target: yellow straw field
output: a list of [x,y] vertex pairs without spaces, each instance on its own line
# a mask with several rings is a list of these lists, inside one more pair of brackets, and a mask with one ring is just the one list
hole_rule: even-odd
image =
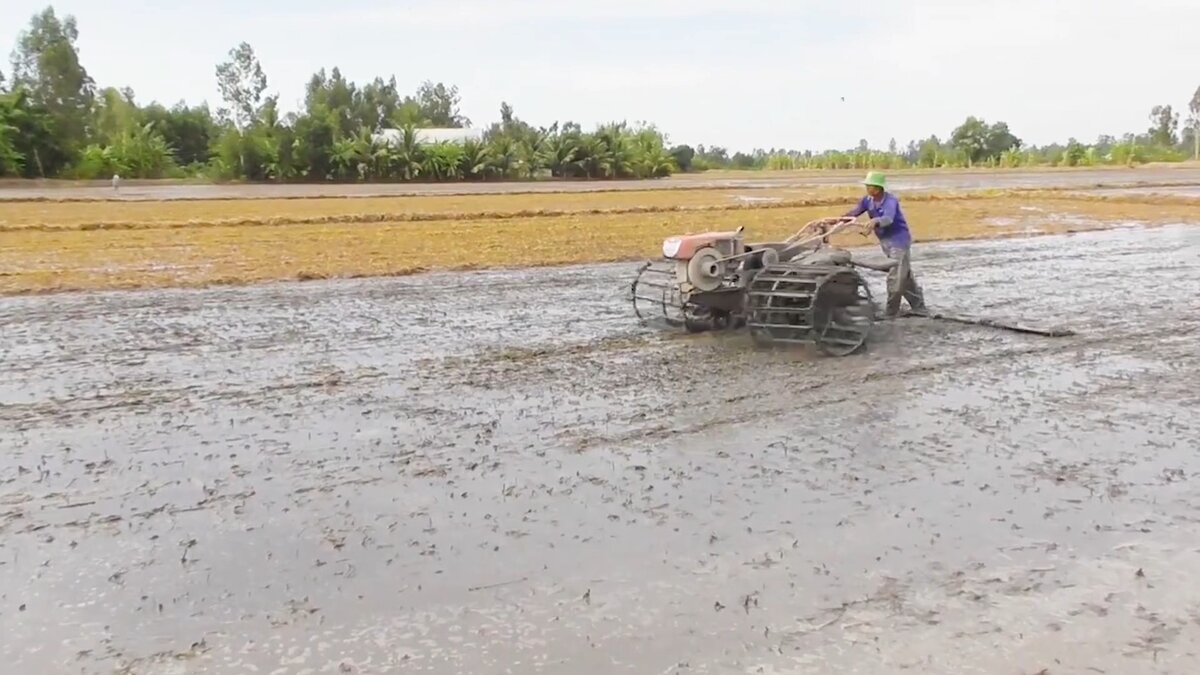
[[[77,289],[107,289],[241,283],[284,280],[407,274],[430,269],[467,269],[631,260],[655,255],[664,236],[744,225],[751,240],[784,238],[811,219],[843,213],[858,195],[856,190],[840,187],[817,190],[686,190],[590,193],[283,200],[190,200],[166,202],[25,202],[0,205],[0,293],[8,294]],[[1131,222],[1150,224],[1196,220],[1196,201],[1143,196],[1095,197],[1075,192],[1033,191],[1028,192],[913,194],[902,201],[918,242],[1105,228]],[[874,243],[853,234],[841,244]]]

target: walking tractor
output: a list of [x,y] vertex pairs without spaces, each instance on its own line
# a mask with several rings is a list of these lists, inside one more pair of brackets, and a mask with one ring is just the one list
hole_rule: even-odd
[[642,321],[655,321],[694,332],[747,328],[756,341],[811,344],[831,355],[846,355],[858,350],[865,342],[877,312],[867,284],[857,268],[888,270],[889,264],[871,265],[852,260],[849,252],[829,245],[830,237],[855,225],[852,217],[815,220],[784,241],[746,243],[743,229],[669,237],[662,243],[662,258],[644,263],[630,287],[635,312]]
[[[641,265],[631,285],[631,298],[636,316],[644,322],[695,333],[747,329],[757,343],[811,345],[827,355],[848,356],[864,346],[879,311],[860,269],[886,273],[897,264],[897,260],[867,261],[853,259],[849,251],[830,245],[830,237],[854,229],[866,234],[851,216],[813,220],[784,241],[746,243],[743,228],[668,237],[662,244],[662,258]],[[961,315],[930,313],[927,317],[1050,336],[1072,335],[1071,331],[1048,329]]]

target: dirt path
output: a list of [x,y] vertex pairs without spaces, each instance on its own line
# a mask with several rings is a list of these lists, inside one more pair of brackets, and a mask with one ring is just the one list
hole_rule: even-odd
[[[78,184],[62,183],[0,183],[0,199],[71,198],[149,200],[186,199],[299,198],[329,196],[353,197],[454,194],[499,194],[515,192],[543,192],[613,190],[653,190],[675,188],[786,188],[828,185],[856,185],[862,176],[858,172],[720,172],[716,174],[686,174],[660,180],[645,181],[499,182],[428,184],[400,184],[222,185],[131,183],[114,192],[107,181]],[[898,190],[938,189],[1090,187],[1099,184],[1165,183],[1188,183],[1200,186],[1200,168],[1192,166],[1056,170],[899,171],[892,173],[891,187]]]
[[869,353],[840,360],[758,350],[741,338],[662,338],[633,325],[623,298],[632,265],[212,289],[0,298],[0,660],[19,673],[559,673],[1186,673],[1200,669],[1200,488],[1200,388],[1200,227],[921,246],[914,262],[932,304],[1067,324],[1078,336],[1049,339],[912,319],[879,328]]

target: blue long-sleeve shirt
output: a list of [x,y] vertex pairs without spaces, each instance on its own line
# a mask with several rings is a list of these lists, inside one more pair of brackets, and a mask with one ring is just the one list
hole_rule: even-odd
[[880,202],[876,203],[870,195],[865,195],[856,206],[844,215],[851,217],[856,217],[863,213],[867,213],[872,219],[881,219],[874,231],[881,243],[898,248],[911,246],[911,235],[907,221],[902,211],[898,200],[893,194],[885,192]]

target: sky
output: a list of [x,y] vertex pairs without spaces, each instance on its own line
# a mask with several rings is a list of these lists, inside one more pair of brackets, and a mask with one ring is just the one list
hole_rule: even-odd
[[[338,66],[345,77],[358,82],[395,75],[402,92],[412,92],[426,79],[459,86],[462,112],[478,127],[498,119],[501,101],[508,101],[519,118],[538,126],[571,119],[587,127],[609,121],[652,122],[673,142],[722,146],[732,151],[765,148],[821,149],[854,147],[862,138],[878,148],[936,134],[944,138],[969,115],[1007,123],[1018,138],[1036,144],[1147,130],[1152,106],[1167,103],[1183,113],[1200,83],[1200,42],[1189,27],[1200,25],[1199,0],[523,0],[279,0],[182,2],[118,0],[62,0],[51,3],[60,16],[76,16],[82,62],[99,86],[132,87],[139,102],[221,103],[213,69],[239,41],[251,43],[284,110],[300,107],[305,83],[317,69]],[[7,57],[30,17],[47,6],[47,1],[0,0],[0,48]]]

